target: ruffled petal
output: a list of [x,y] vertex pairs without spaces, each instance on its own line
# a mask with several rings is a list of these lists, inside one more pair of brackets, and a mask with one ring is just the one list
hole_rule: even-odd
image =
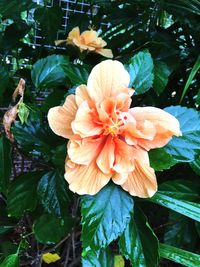
[[[136,121],[134,117],[128,113],[126,114],[121,114],[123,115],[127,118],[124,126],[121,127],[121,130],[122,134],[125,138],[126,142],[130,145],[134,145],[138,144],[138,140],[144,139],[147,140],[153,140],[156,134],[156,129],[152,122],[146,120],[142,121]],[[131,116],[131,120],[130,118]]]
[[69,44],[73,44],[73,40],[79,40],[80,36],[80,31],[79,27],[76,27],[74,28],[70,31],[68,35],[67,42]]
[[98,122],[98,118],[96,118],[95,110],[90,109],[90,108],[88,105],[87,101],[84,101],[79,107],[74,121],[73,121],[71,125],[72,125],[73,132],[81,136],[82,138],[92,136],[101,134],[103,130],[102,126],[97,124],[95,121],[96,119]]
[[97,38],[92,42],[89,44],[92,46],[98,49],[98,48],[102,48],[106,46],[108,44],[100,37]]
[[147,152],[138,149],[136,153],[137,153],[137,155],[134,163],[135,167],[134,171],[129,174],[127,179],[124,184],[121,185],[124,190],[128,191],[131,195],[136,196],[143,198],[151,197],[156,193],[157,189],[157,182],[154,170],[149,165],[149,161]]
[[67,43],[67,42],[66,38],[65,40],[55,40],[54,42],[56,46],[57,46],[63,43]]
[[118,61],[108,60],[102,62],[95,66],[89,76],[88,81],[87,88],[88,86],[88,92],[92,99],[97,103],[109,97],[114,97],[121,93],[126,93],[127,95],[131,95],[133,91],[126,87],[128,87],[130,81],[130,77],[128,72],[124,68],[123,64]]
[[109,58],[113,58],[113,54],[111,49],[98,49],[94,50],[97,51],[95,52],[105,57]]
[[96,159],[102,148],[104,142],[104,138],[85,138],[83,139],[71,141],[68,144],[68,155],[69,157],[74,163],[79,164],[88,165],[93,161]]
[[47,118],[48,118],[49,125],[53,132],[58,135],[67,138],[71,138],[74,134],[71,127],[71,124],[75,117],[75,115],[77,111],[77,106],[75,100],[75,96],[73,95],[69,95],[66,99],[64,105],[62,106],[54,107],[49,110]]
[[114,171],[118,173],[123,174],[128,173],[133,171],[135,167],[134,164],[134,149],[123,141],[119,139],[116,139],[115,142],[115,160],[113,168]]
[[124,184],[126,181],[128,177],[128,173],[118,173],[114,172],[116,173],[112,174],[112,180],[115,184],[120,185]]
[[83,40],[79,39],[75,39],[74,37],[73,42],[74,44],[79,47],[81,51],[84,50],[88,50],[93,51],[96,49],[93,47],[88,45],[81,41]]
[[83,43],[87,45],[95,41],[98,37],[98,33],[95,31],[91,29],[91,30],[84,31],[81,35],[81,36]]
[[70,190],[81,195],[86,194],[93,195],[97,193],[109,182],[111,174],[104,174],[98,167],[94,161],[89,164],[88,166],[84,165],[77,165],[73,163],[68,160],[66,163],[66,167],[65,178],[69,184],[69,186]]
[[152,132],[154,136],[153,138],[146,138],[145,136],[138,140],[138,144],[142,147],[147,150],[154,148],[158,148],[162,147],[168,143],[174,134],[176,136],[181,136],[180,125],[178,121],[175,117],[168,113],[160,109],[152,107],[138,107],[130,109],[129,113],[134,117],[137,123],[137,125],[144,125],[148,123],[149,125],[150,126],[152,124],[155,128],[155,133],[153,133],[153,127],[147,127],[145,131],[148,136],[148,131],[150,137]]
[[110,173],[113,166],[115,157],[114,153],[115,149],[115,144],[112,137],[110,136],[109,135],[106,139],[106,141],[96,161],[98,166],[102,172],[106,173]]
[[92,103],[91,99],[88,93],[88,90],[86,85],[81,85],[77,87],[76,90],[75,97],[76,103],[79,107],[82,103],[82,102],[86,101],[89,103],[89,107],[91,102],[92,105]]

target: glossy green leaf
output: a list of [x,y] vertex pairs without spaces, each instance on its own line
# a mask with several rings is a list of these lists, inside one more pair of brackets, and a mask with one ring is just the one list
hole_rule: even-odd
[[177,180],[170,180],[165,182],[160,185],[159,186],[159,190],[163,192],[165,195],[179,199],[183,200],[194,201],[194,202],[197,201],[198,202],[199,197],[200,187],[199,183],[194,181],[188,180],[179,179]]
[[38,185],[38,195],[40,200],[44,207],[48,212],[53,214],[59,217],[61,217],[67,214],[67,211],[69,206],[70,200],[70,196],[67,189],[67,184],[65,180],[64,181],[64,176],[57,171],[51,171],[44,174],[44,175],[41,179]]
[[151,150],[149,153],[150,163],[150,164],[152,168],[156,171],[160,171],[168,169],[175,165],[177,163],[175,159],[168,153],[162,148],[158,149]]
[[128,259],[129,259],[134,267],[157,267],[158,263],[159,256],[158,251],[158,240],[153,231],[148,223],[147,219],[140,209],[136,208],[134,215],[120,238],[119,243],[120,250],[123,255]]
[[65,142],[63,145],[60,145],[56,147],[55,148],[52,152],[51,162],[55,165],[54,166],[60,170],[63,170],[64,173],[65,160],[67,152],[67,146]]
[[200,223],[195,221],[195,227],[199,237],[200,237]]
[[37,4],[35,3],[31,0],[8,0],[10,1],[5,0],[1,0],[0,3],[0,14],[5,17],[7,18],[11,18],[15,17],[20,16],[21,12],[26,10],[30,10],[31,9],[37,7]]
[[11,24],[6,27],[5,31],[2,42],[3,41],[2,45],[7,49],[9,50],[19,46],[20,44],[20,40],[29,32],[31,27],[23,20],[19,19],[15,22]]
[[108,248],[104,249],[101,249],[101,250],[97,252],[91,251],[93,250],[88,251],[86,255],[83,257],[82,258],[82,267],[113,267],[114,261],[112,253],[110,249]]
[[36,88],[39,89],[51,88],[55,87],[59,85],[63,85],[66,83],[67,77],[64,67],[67,68],[67,67],[69,63],[69,58],[65,56],[61,55],[55,55],[55,54],[39,60],[33,65],[33,68],[31,72],[32,80]]
[[178,263],[184,266],[191,267],[195,267],[200,266],[200,256],[197,254],[186,251],[175,247],[164,244],[160,244],[160,256],[167,259]]
[[196,97],[196,104],[200,105],[200,90],[199,90]]
[[172,107],[165,108],[165,110],[174,116],[179,120],[182,133],[182,137],[173,137],[171,141],[165,146],[165,150],[174,157],[174,159],[180,162],[189,162],[193,160],[199,151],[200,149],[200,113],[197,111],[193,109],[179,106],[170,106]]
[[46,123],[40,119],[40,115],[39,113],[35,113],[38,118],[34,119],[33,118],[29,118],[26,124],[23,125],[19,122],[15,122],[15,124],[12,128],[12,131],[18,144],[22,147],[24,151],[36,157],[41,156],[45,157],[47,161],[51,159],[52,148],[53,148],[58,145],[61,140],[52,132],[47,123]]
[[18,254],[12,254],[8,256],[4,259],[4,260],[0,265],[0,267],[17,267],[21,266],[19,264],[19,258]]
[[196,174],[200,176],[200,157],[198,154],[198,156],[195,160],[190,163],[190,165],[195,172]]
[[54,44],[54,40],[55,42],[57,36],[57,32],[61,26],[62,22],[63,12],[62,13],[62,8],[56,5],[55,6],[49,7],[43,7],[36,9],[34,13],[34,17],[37,22],[39,22],[41,28],[42,36],[45,36],[45,41],[51,44]]
[[183,247],[186,249],[188,248],[193,250],[196,244],[197,236],[197,232],[195,228],[195,224],[194,221],[178,213],[171,211],[170,210],[169,217],[169,222],[166,227],[164,237],[164,241],[166,244],[178,247]]
[[101,248],[105,247],[118,237],[124,230],[126,226],[129,222],[131,217],[131,212],[133,209],[133,201],[132,197],[118,186],[110,183],[106,186],[98,193],[96,195],[92,196],[87,195],[82,197],[82,206],[81,210],[82,216],[82,245],[85,250],[89,247],[94,250],[97,250]]
[[[190,73],[184,88],[183,91],[181,98],[180,102],[181,101],[182,101],[184,97],[188,90],[188,89],[192,82],[194,78],[200,67],[200,55],[199,55]],[[199,11],[200,13],[200,8]]]
[[149,90],[152,86],[154,77],[153,72],[153,61],[151,55],[148,51],[142,51],[144,52],[140,52],[132,57],[129,62],[127,66],[128,71],[131,77],[130,86],[134,88],[136,92],[134,93],[138,94],[142,94]]
[[66,216],[62,218],[57,218],[50,214],[44,214],[35,221],[33,225],[33,231],[37,240],[41,243],[46,244],[54,244],[58,242],[71,231],[72,225],[72,219],[70,218],[66,218]]
[[75,64],[71,63],[70,65],[65,68],[64,68],[66,72],[67,77],[69,78],[73,85],[87,84],[87,82],[89,74],[90,69],[88,65],[84,64],[83,65],[77,64]]
[[50,108],[61,105],[61,103],[62,105],[66,96],[66,90],[64,89],[65,90],[60,90],[60,87],[59,90],[56,89],[51,93],[47,96],[42,106],[41,107],[42,113],[43,111],[46,115],[47,114]]
[[153,88],[156,93],[158,96],[162,93],[166,86],[168,82],[168,78],[171,73],[170,69],[169,68],[166,63],[165,63],[161,61],[155,61],[154,64],[154,75]]
[[186,216],[197,221],[200,221],[200,204],[192,202],[181,200],[171,197],[172,196],[165,195],[165,192],[160,191],[156,193],[152,198],[148,199],[149,201],[153,202],[170,209]]
[[7,192],[7,188],[9,183],[9,179],[11,174],[11,163],[12,165],[11,156],[11,148],[10,143],[5,137],[1,136],[0,139],[0,192],[4,192],[5,193]]
[[7,201],[8,209],[8,213],[12,216],[18,217],[22,216],[25,211],[33,211],[35,208],[37,204],[37,190],[38,182],[41,177],[43,174],[43,172],[29,172],[18,177],[13,181],[8,191],[8,197]]

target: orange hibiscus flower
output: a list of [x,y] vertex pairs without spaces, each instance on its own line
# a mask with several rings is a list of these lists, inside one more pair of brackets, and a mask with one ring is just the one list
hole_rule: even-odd
[[140,107],[130,108],[131,100],[133,89],[128,88],[130,80],[129,74],[121,63],[117,61],[107,60],[95,66],[89,76],[87,85],[82,85],[77,88],[75,95],[69,95],[66,99],[64,105],[49,109],[48,118],[49,124],[52,130],[58,135],[70,139],[68,143],[68,155],[65,166],[65,177],[69,184],[71,190],[79,194],[95,194],[111,180],[120,186],[134,196],[143,197],[152,197],[157,190],[157,183],[155,174],[149,163],[148,151],[153,148],[160,148],[167,144],[173,135],[179,136],[181,135],[179,123],[177,119],[168,113],[160,109],[152,107]]
[[79,27],[75,27],[70,31],[66,40],[59,40],[55,41],[55,44],[58,45],[62,43],[65,43],[79,47],[80,51],[82,52],[86,50],[100,54],[108,58],[113,58],[112,50],[111,49],[107,49],[103,48],[108,44],[100,37],[98,37],[98,33],[92,29],[85,31],[80,34],[80,30]]

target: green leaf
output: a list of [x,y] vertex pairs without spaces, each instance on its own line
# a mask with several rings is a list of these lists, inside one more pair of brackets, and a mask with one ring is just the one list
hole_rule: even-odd
[[13,225],[1,225],[3,223],[0,223],[0,231],[0,235],[8,232],[11,230],[12,230],[16,227]]
[[144,52],[140,52],[131,58],[129,63],[127,66],[128,71],[131,77],[130,86],[134,88],[136,92],[136,94],[142,94],[149,90],[152,87],[154,75],[153,74],[153,61],[151,55],[148,51],[142,51]]
[[17,22],[11,24],[7,26],[4,33],[2,46],[9,50],[20,46],[20,39],[21,39],[29,32],[31,28],[24,20],[18,19]]
[[24,174],[16,178],[11,185],[8,191],[8,197],[7,201],[8,209],[8,213],[12,216],[18,217],[22,216],[25,211],[33,211],[35,208],[37,204],[37,188],[38,182],[41,177],[43,174],[43,172],[30,172],[25,174]]
[[90,68],[85,64],[82,65],[76,64],[71,63],[70,65],[65,68],[64,68],[66,72],[67,77],[69,78],[73,85],[87,84],[87,82],[89,74]]
[[27,105],[22,102],[19,104],[18,111],[18,115],[22,124],[26,123],[26,124],[28,123],[28,119],[30,111],[29,110],[27,106]]
[[67,77],[65,69],[64,71],[64,66],[66,69],[69,63],[69,58],[65,56],[61,55],[51,55],[47,57],[39,60],[33,65],[33,67],[31,73],[32,80],[34,84],[37,89],[51,88],[55,87],[59,85],[63,85],[66,83]]
[[62,23],[62,19],[63,15],[62,8],[57,5],[50,7],[42,7],[35,10],[34,15],[35,20],[40,24],[42,35],[45,36],[46,42],[51,43],[49,44],[54,44],[54,42],[57,36],[57,32],[59,29]]
[[101,251],[96,252],[89,250],[86,255],[82,259],[82,266],[85,267],[113,267],[114,261],[112,253],[110,249],[108,248],[104,249],[99,250]]
[[53,148],[59,144],[61,139],[56,136],[50,129],[48,125],[43,121],[40,118],[40,113],[35,113],[37,117],[38,116],[35,120],[30,116],[26,124],[23,125],[19,122],[15,122],[15,124],[12,128],[12,131],[18,144],[22,147],[24,151],[36,157],[41,156],[45,157],[47,161],[51,159],[52,148]]
[[186,216],[190,218],[200,222],[200,204],[199,204],[192,202],[181,200],[165,195],[165,192],[160,191],[156,193],[152,198],[148,199],[149,201],[153,202],[170,209]]
[[1,76],[0,83],[0,104],[3,100],[3,93],[5,92],[6,88],[6,87],[9,83],[9,73],[6,66],[4,65],[2,64],[4,63],[0,63],[0,78]]
[[168,82],[168,78],[171,73],[171,72],[169,68],[166,63],[165,63],[161,61],[155,61],[154,64],[154,75],[153,88],[157,95],[159,96],[164,90]]
[[6,193],[7,192],[7,188],[8,186],[11,173],[11,167],[12,163],[11,154],[11,148],[10,143],[5,137],[1,136],[0,139],[0,192]]
[[82,205],[81,209],[82,217],[82,245],[85,250],[89,247],[93,250],[97,250],[107,246],[121,234],[124,230],[126,226],[129,222],[131,217],[131,212],[133,208],[133,200],[131,196],[120,188],[120,187],[110,183],[102,189],[99,193],[94,196],[87,195],[82,197]]
[[196,104],[200,105],[200,90],[199,90],[196,97]]
[[195,160],[190,163],[190,165],[195,172],[196,174],[200,176],[200,156],[198,156]]
[[46,173],[41,179],[38,185],[38,195],[40,199],[40,200],[44,207],[48,212],[53,214],[56,216],[61,217],[65,215],[66,215],[68,207],[69,207],[70,200],[70,196],[67,190],[67,184],[62,175],[57,171],[51,171],[47,173]]
[[200,266],[200,256],[197,254],[186,251],[175,247],[164,244],[160,244],[160,256],[167,259],[178,263],[184,265],[182,266],[195,267]]
[[[0,235],[8,232],[12,230],[16,227],[16,224],[13,219],[14,218],[8,217],[6,207],[3,206],[5,205],[1,205],[0,208]],[[1,251],[1,247],[0,249]]]
[[162,148],[158,149],[155,149],[150,151],[149,153],[150,163],[152,168],[156,171],[160,171],[168,169],[175,165],[177,163],[175,159]]
[[62,104],[64,99],[65,99],[66,94],[66,90],[65,89],[63,90],[57,90],[57,87],[52,93],[47,96],[42,106],[41,107],[42,112],[46,113],[47,114],[49,109],[53,107],[58,106]]
[[194,221],[184,216],[172,211],[170,211],[169,216],[169,222],[166,228],[164,236],[164,241],[166,244],[179,247],[190,248],[190,249],[195,246],[197,237],[197,233],[195,227]]
[[200,148],[200,113],[197,111],[193,109],[179,106],[170,106],[172,107],[165,108],[165,110],[174,116],[179,120],[182,133],[182,137],[173,137],[171,141],[167,144],[164,149],[175,158],[175,160],[179,161],[180,162],[188,162],[192,161],[199,152]]
[[183,91],[180,102],[182,101],[186,93],[194,78],[200,67],[200,55],[199,55],[191,71],[186,83],[184,88]]
[[52,152],[51,162],[58,168],[56,169],[62,170],[62,168],[64,172],[65,160],[67,152],[67,146],[65,142],[64,144],[56,147],[55,148]]
[[19,264],[19,259],[18,254],[12,254],[8,256],[4,259],[4,260],[0,265],[0,267],[17,267],[21,266]]
[[22,11],[29,10],[38,6],[38,5],[31,0],[8,0],[10,1],[5,0],[1,0],[0,3],[0,13],[3,17],[10,18],[16,17],[20,15]]
[[121,253],[128,259],[129,259],[134,267],[158,267],[158,260],[159,256],[158,251],[158,240],[150,226],[147,221],[147,219],[140,209],[136,208],[134,215],[125,230],[119,241],[119,245]]
[[196,229],[197,232],[199,237],[200,237],[200,223],[195,221],[195,225]]
[[67,218],[66,216],[61,219],[57,218],[50,214],[44,214],[35,221],[33,225],[33,231],[37,240],[41,243],[51,245],[49,244],[54,244],[58,242],[65,236],[69,233],[72,227],[72,220],[71,218]]
[[163,183],[159,186],[159,189],[161,192],[162,190],[165,195],[179,199],[183,200],[194,201],[198,201],[199,197],[199,192],[200,188],[199,184],[194,181],[179,179],[177,180],[167,181]]

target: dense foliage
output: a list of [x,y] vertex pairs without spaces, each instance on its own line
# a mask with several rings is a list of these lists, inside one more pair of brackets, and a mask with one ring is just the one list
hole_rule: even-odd
[[[200,0],[168,0],[115,0],[91,0],[84,14],[70,13],[66,32],[61,31],[64,13],[62,8],[68,1],[62,1],[60,5],[50,6],[47,0],[37,4],[30,0],[0,0],[0,95],[1,119],[9,106],[13,107],[19,100],[19,95],[12,103],[12,95],[21,77],[26,81],[24,94],[19,106],[18,116],[12,125],[13,142],[7,139],[2,127],[0,142],[0,267],[35,266],[44,266],[50,262],[50,266],[89,266],[113,267],[132,266],[136,267],[179,266],[200,267],[199,246],[200,224],[199,184],[200,166],[200,115],[198,111],[200,102],[200,93],[199,89],[200,79],[199,71],[200,65]],[[133,197],[111,182],[94,196],[79,196],[69,191],[68,185],[64,179],[64,162],[67,151],[65,139],[56,136],[49,128],[46,117],[49,108],[62,104],[66,96],[73,92],[77,85],[86,84],[90,69],[105,58],[95,53],[81,54],[77,48],[67,45],[55,47],[54,42],[57,38],[65,39],[69,31],[77,25],[83,30],[92,27],[97,30],[101,29],[101,36],[107,43],[108,48],[112,49],[115,59],[124,63],[131,76],[131,85],[136,90],[133,106],[153,106],[165,109],[179,120],[183,137],[176,137],[164,148],[152,150],[150,154],[151,166],[156,170],[159,190],[152,198],[144,199]],[[24,160],[31,161],[31,169],[25,171],[23,167]],[[15,167],[17,154],[22,160],[21,169]],[[34,44],[34,39],[37,34],[41,34],[40,45]],[[69,8],[78,8],[78,1]]]

